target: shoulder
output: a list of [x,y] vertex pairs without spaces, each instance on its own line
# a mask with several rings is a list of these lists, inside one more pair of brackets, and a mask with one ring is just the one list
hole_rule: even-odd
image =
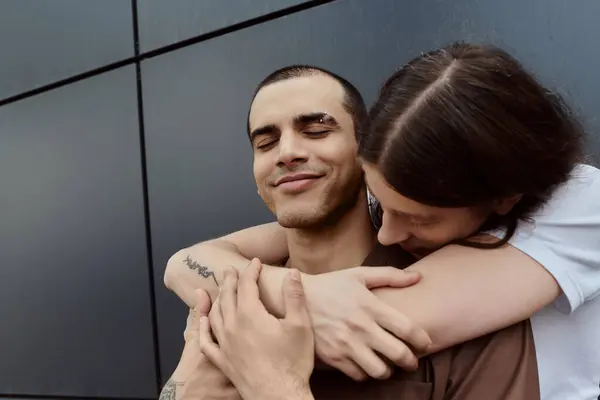
[[549,202],[538,212],[533,217],[531,222],[521,223],[515,235],[509,243],[537,261],[551,273],[561,287],[564,294],[555,304],[564,312],[572,312],[579,306],[600,293],[600,170],[590,165],[580,165],[573,171],[571,179],[555,191]]
[[600,224],[600,170],[592,166],[588,165],[580,164],[573,171],[570,179],[563,185],[557,189],[547,204],[537,213],[536,218],[537,223],[549,223],[567,218],[576,220],[584,216],[596,217],[591,222]]

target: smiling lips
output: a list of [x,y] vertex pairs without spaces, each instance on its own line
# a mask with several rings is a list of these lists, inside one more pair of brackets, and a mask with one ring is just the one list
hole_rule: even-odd
[[275,182],[274,186],[279,188],[287,192],[300,192],[305,190],[312,186],[322,175],[309,174],[305,173],[300,173],[298,174],[292,174],[284,176]]

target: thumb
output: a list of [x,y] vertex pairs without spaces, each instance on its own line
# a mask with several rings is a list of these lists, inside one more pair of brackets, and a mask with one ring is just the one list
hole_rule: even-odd
[[198,318],[204,316],[208,316],[211,308],[211,301],[210,297],[206,291],[201,289],[195,290],[195,310]]
[[199,289],[193,292],[195,307],[191,308],[188,317],[185,330],[184,331],[184,338],[186,343],[187,343],[197,336],[199,327],[199,319],[208,315],[211,307],[211,301],[207,292],[201,289]]
[[394,287],[398,288],[407,287],[415,284],[421,279],[421,275],[419,272],[410,270],[403,270],[392,267],[356,267],[354,272],[356,273],[366,287],[370,289],[381,287]]
[[302,324],[310,324],[303,285],[302,286],[301,275],[299,271],[295,269],[291,269],[285,276],[283,286],[282,288],[285,308],[285,320]]

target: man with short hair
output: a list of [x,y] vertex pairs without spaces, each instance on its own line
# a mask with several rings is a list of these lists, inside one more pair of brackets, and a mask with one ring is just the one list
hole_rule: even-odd
[[[263,80],[255,92],[248,118],[248,131],[254,154],[253,171],[259,194],[269,209],[275,214],[280,225],[286,228],[289,257],[282,264],[308,274],[317,274],[341,269],[351,265],[391,265],[402,269],[414,262],[413,257],[396,246],[384,247],[378,244],[368,211],[367,195],[360,164],[356,157],[357,143],[366,120],[366,107],[357,89],[344,79],[323,69],[309,66],[291,66],[276,71]],[[390,360],[397,364],[414,366],[414,373],[395,369],[390,377],[388,366],[380,363],[375,353],[371,354],[373,370],[368,373],[386,380],[357,382],[338,371],[317,367],[311,377],[310,386],[316,399],[388,399],[401,397],[406,400],[431,399],[501,399],[514,400],[539,398],[536,358],[529,320],[497,332],[423,358],[419,365],[412,354],[397,352]],[[394,354],[393,334],[386,333],[374,339],[382,354]],[[424,331],[413,332],[411,342],[424,351],[430,342]],[[407,274],[396,285],[410,285],[418,280],[418,276]],[[205,308],[206,301],[195,301],[196,309]],[[187,380],[181,386],[193,387],[199,383]],[[190,364],[187,370],[204,367]],[[385,275],[385,268],[375,269]],[[186,369],[180,362],[179,371]],[[187,357],[184,349],[182,363]],[[203,358],[203,365],[211,364]]]

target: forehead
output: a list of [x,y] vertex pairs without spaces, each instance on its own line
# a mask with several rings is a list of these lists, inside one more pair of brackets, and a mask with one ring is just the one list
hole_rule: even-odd
[[251,106],[249,117],[249,122],[252,129],[257,127],[271,124],[278,125],[289,123],[298,115],[320,112],[327,113],[338,120],[350,117],[343,106],[345,94],[342,86],[333,78],[320,74],[289,79],[268,85],[259,90]]

